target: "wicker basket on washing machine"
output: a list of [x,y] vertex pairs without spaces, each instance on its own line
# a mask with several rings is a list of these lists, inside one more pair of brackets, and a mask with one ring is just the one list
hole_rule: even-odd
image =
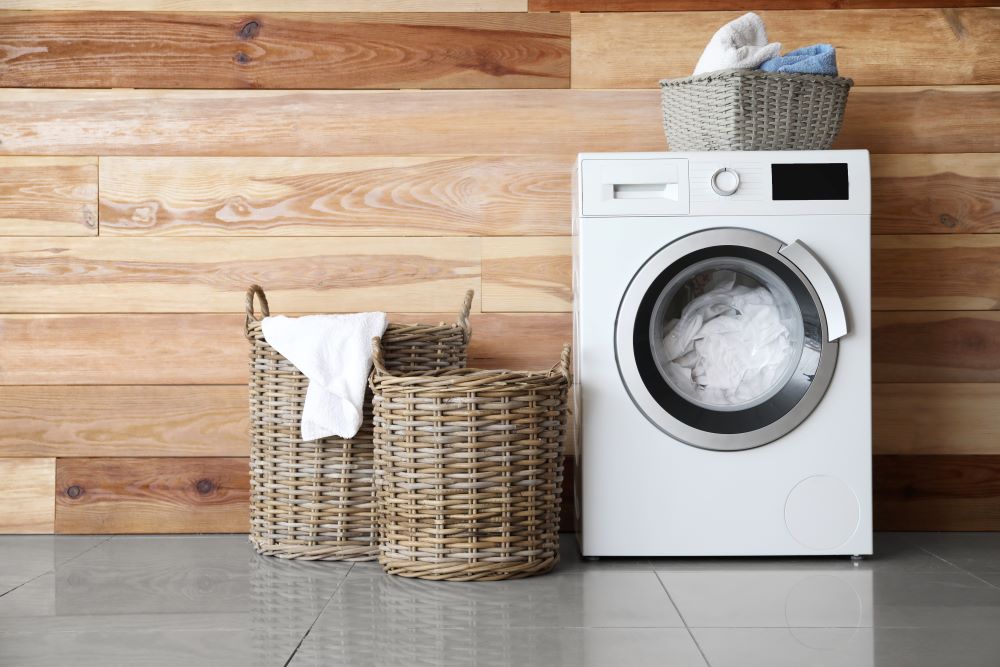
[[821,150],[830,148],[840,131],[849,91],[853,84],[851,79],[834,76],[739,69],[728,69],[675,79],[664,79],[660,83],[664,127],[671,151],[752,151],[775,150]]

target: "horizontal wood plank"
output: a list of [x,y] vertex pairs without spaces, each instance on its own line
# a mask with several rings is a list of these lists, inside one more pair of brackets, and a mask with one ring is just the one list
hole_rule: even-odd
[[6,386],[0,393],[0,412],[4,417],[4,427],[0,432],[0,457],[120,457],[247,456],[249,452],[248,435],[247,389],[245,385],[221,386],[144,386]]
[[[0,347],[3,351],[3,361],[0,365],[0,385],[241,385],[246,393],[248,344],[243,334],[244,314],[170,314],[0,315]],[[546,314],[474,313],[471,318],[472,334],[469,364],[487,368],[534,369],[549,368],[556,362],[563,343],[571,340],[571,325],[568,313]],[[455,312],[449,313],[392,313],[390,319],[397,322],[454,322]],[[31,433],[41,433],[43,429],[54,428],[53,443],[59,435],[57,426],[36,423],[27,427]],[[43,403],[30,403],[18,409],[30,415],[45,408]],[[296,314],[283,309],[283,300],[273,297],[270,301],[274,313]],[[4,390],[11,399],[17,405],[17,389]],[[39,354],[39,341],[48,341],[44,354]],[[95,440],[108,438],[107,433],[94,433]],[[461,291],[447,301],[459,303]],[[83,415],[93,414],[84,408]]]
[[[527,0],[213,0],[211,6],[214,11],[261,12],[456,12],[494,11],[519,12],[527,10]],[[4,0],[4,7],[8,9],[37,10],[139,11],[203,11],[206,6],[204,0]]]
[[571,239],[566,237],[527,238],[526,237],[483,238],[482,275],[483,311],[569,311],[572,307],[572,268]]
[[55,531],[62,534],[247,532],[249,528],[249,471],[247,458],[67,458],[58,460],[56,475],[56,498]]
[[[0,154],[209,156],[410,155],[564,155],[569,151],[652,151],[665,149],[658,90],[521,90],[417,92],[409,91],[205,91],[8,89],[0,97]],[[1000,86],[854,88],[837,148],[867,148],[875,153],[1000,153]]]
[[471,316],[472,334],[469,350],[470,365],[481,368],[524,370],[546,370],[558,363],[563,345],[572,342],[572,316],[567,313],[484,313]]
[[[247,427],[246,350],[242,337],[235,334],[238,317],[195,315],[194,319],[214,318],[223,326],[214,363],[205,369],[197,368],[197,362],[209,363],[208,355],[196,361],[182,361],[168,348],[148,347],[142,360],[123,358],[128,352],[120,347],[102,350],[84,348],[76,351],[99,358],[111,368],[131,368],[130,374],[104,375],[104,380],[131,380],[137,375],[175,377],[187,371],[191,377],[204,379],[203,371],[217,372],[217,379],[244,381],[239,385],[134,385],[6,386],[0,394],[0,412],[5,416],[5,427],[0,434],[0,457],[190,457],[246,456],[248,452]],[[472,317],[474,335],[470,349],[470,364],[480,367],[543,370],[557,362],[562,345],[571,340],[571,321],[567,314],[477,315]],[[65,366],[63,380],[97,377],[93,369],[82,369]],[[175,336],[182,345],[185,335],[204,337],[203,326],[188,335],[182,315]],[[104,324],[110,329],[121,323],[123,316],[93,316],[92,320],[112,319]],[[135,315],[141,322],[160,316]],[[412,318],[396,315],[392,318],[405,322]],[[531,345],[510,344],[530,339]],[[95,333],[94,340],[106,340]]]
[[1000,382],[1000,313],[994,311],[984,312],[877,312],[873,313],[873,378],[875,382],[888,383],[963,382]]
[[1000,384],[952,383],[928,384],[874,384],[873,389],[873,431],[874,451],[879,454],[905,454],[928,455],[948,454],[1000,455],[1000,388]]
[[101,158],[101,235],[244,236],[340,236],[545,235],[569,233],[571,176],[575,157],[537,156],[495,157],[401,157],[381,156],[333,158]]
[[874,518],[876,530],[933,530],[937,531],[1000,530],[1000,456],[989,455],[977,456],[894,456],[875,456],[873,470],[874,496]]
[[483,155],[564,154],[570,150],[663,150],[664,145],[657,91],[618,92],[554,90],[445,91],[243,91],[120,90],[104,91],[9,89],[0,96],[0,154],[82,154],[87,145],[101,155],[216,156],[415,155]]
[[883,234],[1000,233],[1000,154],[924,154],[920,155],[872,155],[872,233]]
[[437,311],[457,295],[479,287],[479,240],[474,238],[316,239],[304,244],[298,239],[194,239],[170,238],[153,243],[138,238],[46,239],[10,238],[0,247],[0,302],[8,312],[241,312],[248,283],[267,285],[269,296],[291,310],[307,312],[344,312],[364,310]]
[[[889,235],[873,237],[873,309],[880,310],[989,310],[1000,307],[1000,264],[996,261],[1000,248],[1000,235],[953,234],[949,235]],[[551,237],[544,239],[498,237],[483,240],[483,310],[488,311],[537,311],[554,312],[571,310],[571,247],[569,237]]]
[[[247,356],[249,348],[243,333],[244,316],[233,314],[166,314],[112,315],[87,313],[78,315],[0,315],[0,349],[4,350],[3,362],[0,366],[0,385],[99,385],[161,384],[166,385],[215,384],[245,384],[247,380]],[[46,341],[44,354],[39,352],[39,341]]]
[[1000,134],[993,130],[1000,121],[1000,86],[977,86],[925,87],[877,87],[852,89],[845,113],[843,129],[833,147],[837,149],[864,148],[874,153],[1000,153]]
[[[366,236],[453,235],[555,235],[567,233],[570,219],[572,156],[424,157],[379,156],[335,158],[102,158],[100,174],[101,235],[249,236],[253,235]],[[954,154],[872,155],[874,234],[931,233],[997,233],[1000,229],[1000,154]],[[63,158],[12,158],[16,160],[59,160]]]
[[[375,157],[329,158],[102,158],[101,163],[101,231],[104,236],[138,235],[214,236],[219,235],[399,236],[420,235],[559,235],[569,231],[573,156],[447,157]],[[872,155],[874,234],[928,233],[994,233],[1000,231],[1000,154]]]
[[875,236],[872,240],[872,274],[873,310],[991,310],[1000,307],[1000,235],[986,234],[952,234],[948,235],[909,235]]
[[54,518],[54,495],[56,467],[55,459],[49,458],[20,459],[0,458],[0,534],[45,534],[53,532]]
[[[972,7],[993,5],[997,0],[757,0],[751,4],[744,0],[528,0],[529,11],[624,12],[683,11],[721,11],[829,9],[893,9],[913,7]],[[16,2],[42,2],[47,0],[12,0]],[[110,0],[99,0],[104,3]]]
[[0,87],[140,88],[275,88],[279,89],[348,88],[569,88],[570,43],[568,15],[545,13],[441,13],[419,14],[387,13],[255,13],[249,16],[244,9],[241,13],[78,12],[0,11],[0,41],[8,50],[0,74]]
[[0,236],[91,236],[97,234],[97,193],[98,181],[97,158],[87,157],[0,157]]
[[[840,10],[760,12],[772,40],[782,42],[785,51],[820,42],[832,44],[837,50],[838,70],[859,85],[940,85],[1000,83],[1000,55],[992,46],[1000,29],[1000,10],[989,8],[956,9]],[[671,12],[663,13],[582,13],[573,15],[573,88],[655,88],[659,79],[690,76],[706,44],[719,27],[739,16],[741,12]]]

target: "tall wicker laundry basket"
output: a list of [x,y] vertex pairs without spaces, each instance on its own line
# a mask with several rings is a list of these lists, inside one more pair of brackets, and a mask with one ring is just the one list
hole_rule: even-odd
[[[373,443],[370,391],[366,397],[364,423],[354,439],[328,438],[312,441],[300,440],[300,423],[308,379],[265,341],[253,302],[258,298],[262,317],[270,314],[264,291],[257,284],[249,288],[246,299],[246,335],[250,343],[250,373],[249,396],[251,448],[250,472],[251,516],[250,540],[259,553],[282,558],[318,560],[373,560],[378,549],[374,524]],[[468,318],[474,292],[468,291],[455,324],[390,324],[385,333],[385,366],[399,373],[418,373],[464,367],[471,332]]]
[[514,579],[549,572],[559,561],[558,537],[567,413],[570,348],[565,346],[560,363],[550,371],[540,373],[462,369],[419,375],[402,375],[388,368],[379,339],[375,339],[372,382],[375,432],[375,469],[379,531],[379,562],[387,573],[410,577],[457,581]]

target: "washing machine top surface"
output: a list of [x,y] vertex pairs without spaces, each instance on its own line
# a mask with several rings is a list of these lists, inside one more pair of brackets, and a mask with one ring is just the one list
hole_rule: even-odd
[[863,150],[843,151],[806,151],[659,153],[586,153],[578,155],[578,213],[582,217],[725,215],[870,214],[870,196],[869,153]]

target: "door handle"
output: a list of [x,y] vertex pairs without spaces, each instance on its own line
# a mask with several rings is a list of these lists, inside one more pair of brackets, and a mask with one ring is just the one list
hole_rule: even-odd
[[847,319],[842,299],[831,277],[819,260],[801,241],[797,240],[781,248],[778,252],[795,265],[806,277],[817,294],[825,315],[827,327],[827,340],[831,342],[840,338],[848,333]]

